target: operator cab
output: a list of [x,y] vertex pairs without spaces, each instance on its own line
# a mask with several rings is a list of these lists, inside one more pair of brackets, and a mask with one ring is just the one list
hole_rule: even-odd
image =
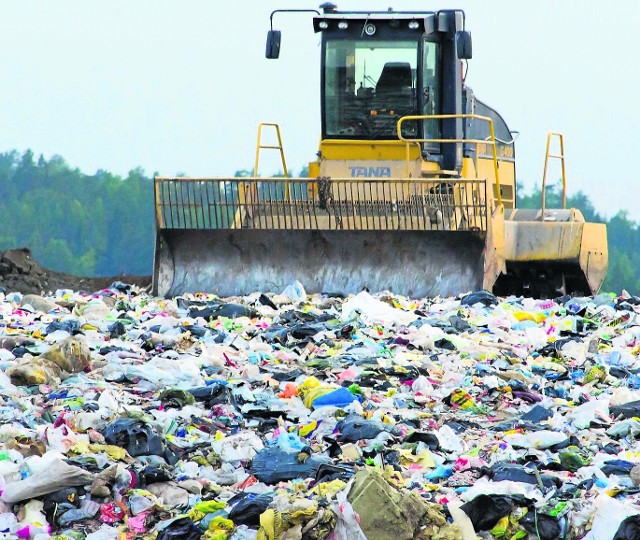
[[321,13],[315,10],[275,10],[271,16],[272,28],[268,35],[266,58],[278,58],[280,50],[280,32],[273,29],[273,15],[281,11],[314,12],[313,25],[315,33],[321,33],[321,109],[322,139],[326,141],[398,141],[397,124],[402,117],[411,116],[458,115],[454,118],[434,118],[403,121],[402,138],[422,140],[421,151],[423,159],[438,162],[441,169],[461,171],[463,158],[475,154],[475,148],[460,143],[446,144],[437,141],[447,140],[459,141],[469,134],[477,132],[485,138],[484,127],[469,119],[463,120],[460,115],[476,113],[481,108],[494,120],[501,144],[512,146],[508,156],[513,157],[513,142],[506,124],[497,112],[476,100],[471,90],[463,84],[463,61],[472,58],[471,34],[465,30],[465,16],[463,10],[419,11],[342,12],[332,4],[323,4]]
[[[437,34],[425,32],[433,26],[427,16],[434,17],[433,13],[333,14],[314,18],[314,30],[322,33],[322,73],[321,78],[323,139],[392,140],[397,139],[397,121],[404,116],[441,113],[440,46]],[[441,138],[439,123],[433,121],[428,125],[419,126],[417,122],[404,123],[403,136],[420,137]]]
[[[464,29],[464,12],[460,10],[427,11],[339,12],[332,6],[325,7],[324,13],[314,18],[314,30],[321,33],[321,84],[322,136],[324,140],[398,141],[397,124],[401,117],[463,113],[462,59],[471,58],[471,36]],[[405,121],[402,126],[402,137],[416,139],[461,139],[465,125],[462,120],[458,118]],[[422,155],[451,169],[461,169],[462,149],[456,145],[424,142],[422,146]]]

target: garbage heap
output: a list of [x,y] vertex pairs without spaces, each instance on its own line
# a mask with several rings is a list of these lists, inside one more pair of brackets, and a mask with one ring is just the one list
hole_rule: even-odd
[[260,294],[225,299],[203,294],[168,299],[154,298],[138,288],[115,282],[110,288],[89,294],[62,289],[49,296],[0,293],[0,532],[3,538],[210,540],[392,540],[560,539],[622,540],[640,538],[640,324],[640,299],[629,295],[539,300],[518,297],[498,298],[482,290],[456,298],[410,299],[389,294],[309,295],[296,282],[279,294]]

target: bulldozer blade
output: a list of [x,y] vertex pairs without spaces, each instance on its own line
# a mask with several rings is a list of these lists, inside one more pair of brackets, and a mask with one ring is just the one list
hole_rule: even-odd
[[367,289],[371,291],[388,291],[416,298],[454,295],[481,288],[483,277],[483,258],[484,242],[478,233],[465,232],[342,230],[283,230],[230,229],[223,230],[163,229],[157,231],[153,284],[154,294],[169,297],[186,293],[209,292],[223,297],[260,291],[281,292],[290,282],[300,281],[309,293],[319,292],[351,294]]

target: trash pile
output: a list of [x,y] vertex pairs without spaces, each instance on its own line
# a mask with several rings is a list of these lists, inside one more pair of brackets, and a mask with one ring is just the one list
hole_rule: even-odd
[[151,286],[151,276],[136,276],[132,275],[113,277],[82,277],[54,271],[42,266],[36,261],[28,248],[23,247],[4,251],[0,251],[0,287],[6,291],[17,291],[27,294],[33,293],[38,294],[42,291],[70,288],[74,290],[96,290],[108,287],[114,280],[122,280],[141,287]]
[[63,289],[47,296],[0,293],[0,532],[2,538],[114,540],[140,538],[163,540],[387,540],[559,539],[622,540],[640,538],[640,298],[625,295],[541,300],[514,297],[498,298],[482,290],[454,298],[410,299],[390,294],[308,295],[297,282],[278,294],[260,294],[222,299],[206,294],[156,299],[137,287],[116,282],[92,295]]

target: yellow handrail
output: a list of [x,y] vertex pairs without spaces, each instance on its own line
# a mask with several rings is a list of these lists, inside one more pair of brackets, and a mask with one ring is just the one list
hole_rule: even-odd
[[[417,144],[429,142],[434,143],[467,143],[476,145],[476,159],[478,144],[488,144],[492,146],[493,161],[497,192],[498,205],[502,205],[501,191],[501,187],[499,179],[499,172],[494,125],[492,118],[474,114],[444,114],[442,115],[419,115],[405,116],[399,119],[397,125],[398,138],[406,143],[406,149],[407,167],[409,169],[410,143],[415,143]],[[490,133],[490,140],[466,139],[407,139],[402,134],[402,123],[406,121],[450,119],[474,119],[488,122]]]
[[[256,154],[253,174],[254,178],[259,176],[258,172],[260,152],[261,149],[268,149],[279,150],[282,163],[284,176],[288,178],[288,172],[285,159],[281,136],[279,125],[275,123],[260,123],[258,126],[258,132],[256,150]],[[266,126],[275,128],[278,144],[277,146],[271,145],[261,145],[262,133],[262,128]]]
[[[283,168],[284,177],[288,178],[288,171],[285,158],[279,124],[266,122],[258,124],[258,129],[255,160],[253,174],[255,178],[259,177],[258,171],[259,169],[260,149],[270,149],[279,151]],[[240,185],[238,189],[239,200],[241,204],[251,203],[253,197],[257,198],[257,189],[254,185],[249,190],[249,183],[246,186]],[[274,127],[277,139],[277,145],[262,145],[262,131],[263,127]],[[241,224],[240,209],[235,216],[233,228],[241,228]],[[289,187],[287,184],[286,189],[285,196],[289,198]]]
[[[566,210],[566,175],[565,166],[564,143],[564,134],[557,132],[549,132],[547,138],[544,169],[542,184],[542,194],[541,198],[542,208],[542,212],[541,219],[544,221],[546,202],[546,181],[548,164],[549,158],[553,158],[560,159],[561,163],[562,184],[563,188],[562,197],[562,208]],[[558,138],[560,146],[560,154],[550,154],[550,149],[551,141],[554,136]]]

